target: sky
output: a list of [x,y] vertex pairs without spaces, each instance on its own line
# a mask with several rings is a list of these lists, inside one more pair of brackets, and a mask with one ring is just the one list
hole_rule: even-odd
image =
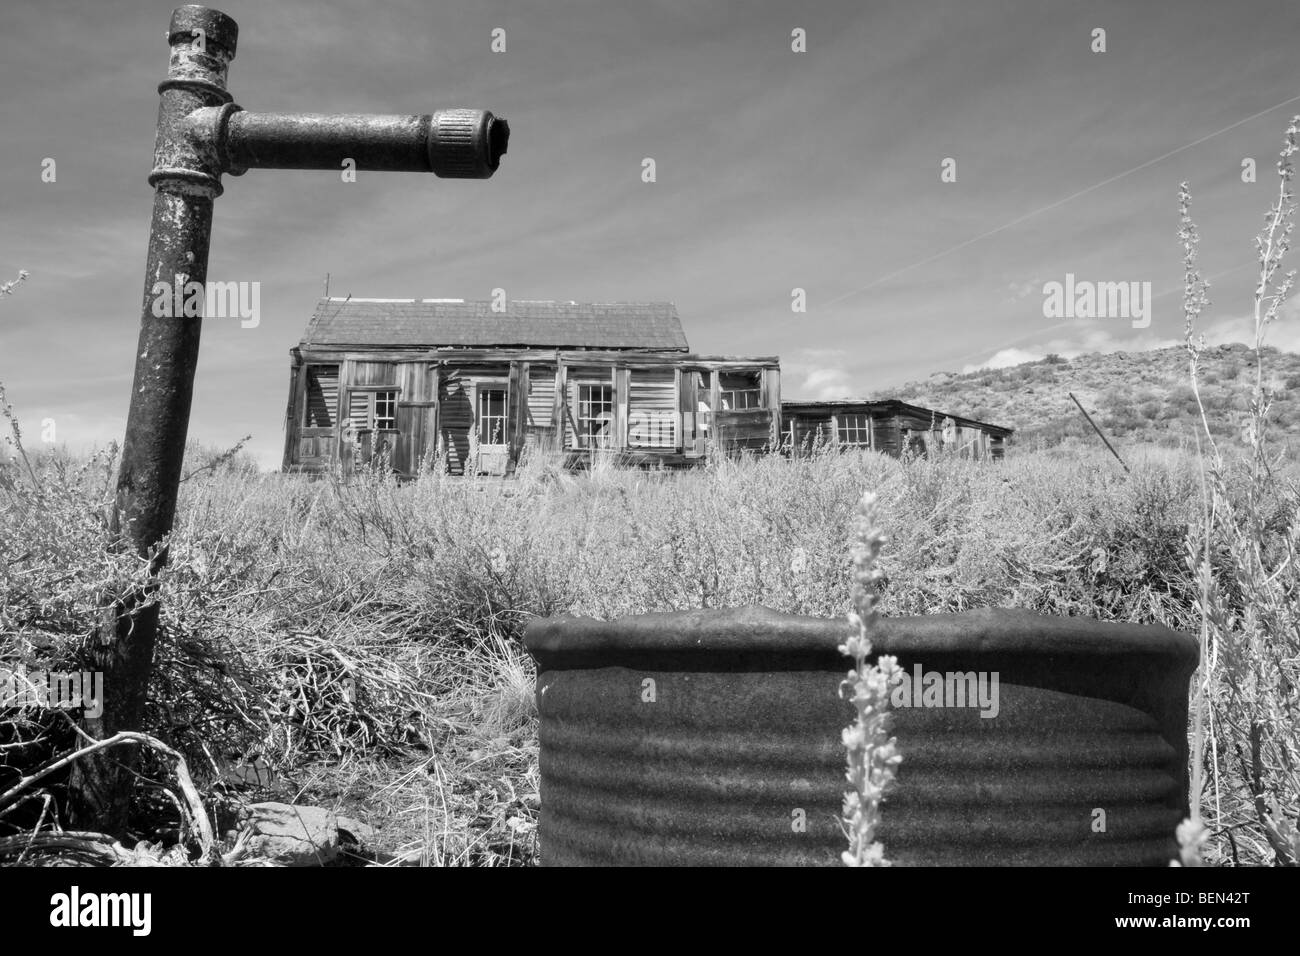
[[[782,357],[783,398],[860,397],[933,374],[1091,351],[1138,350],[1181,342],[1182,251],[1177,241],[1179,182],[1189,181],[1212,303],[1201,324],[1212,342],[1248,341],[1257,268],[1253,239],[1278,188],[1275,164],[1289,118],[1300,111],[1300,5],[1291,0],[1092,2],[1085,0],[798,0],[736,2],[265,0],[222,5],[242,29],[228,85],[241,107],[261,111],[421,113],[455,106],[493,110],[511,123],[510,149],[492,180],[460,181],[403,173],[254,170],[226,181],[215,215],[208,280],[261,283],[259,321],[205,320],[189,437],[220,448],[252,434],[248,449],[268,468],[280,464],[290,356],[330,275],[330,295],[388,298],[540,299],[674,301],[695,352]],[[0,283],[31,274],[0,301],[0,376],[33,444],[52,420],[54,442],[77,450],[122,438],[131,384],[152,198],[148,183],[171,3],[145,0],[6,0],[0,35]],[[1127,316],[1044,316],[1046,285],[1074,281],[1151,283],[1150,323]],[[1293,304],[1269,341],[1300,352],[1300,309]],[[1244,159],[1256,161],[1257,182],[1243,182]],[[492,51],[495,29],[504,30],[505,52]],[[644,159],[654,159],[654,182],[643,181]],[[802,289],[807,311],[794,312],[794,290]]]

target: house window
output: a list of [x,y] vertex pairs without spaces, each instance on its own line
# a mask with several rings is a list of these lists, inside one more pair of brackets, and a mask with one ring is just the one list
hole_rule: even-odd
[[334,426],[338,407],[339,391],[339,365],[308,365],[305,370],[304,426],[310,428],[330,428]]
[[374,427],[378,430],[396,430],[396,412],[398,391],[394,389],[375,392]]
[[612,446],[613,424],[613,387],[607,384],[577,384],[577,412],[575,416],[579,446],[605,448]]
[[762,408],[761,395],[760,374],[756,372],[740,372],[738,373],[719,373],[719,384],[721,409],[733,411]]
[[506,390],[502,388],[479,388],[477,402],[478,442],[482,445],[505,445],[506,411]]
[[380,390],[355,390],[351,392],[349,402],[349,421],[352,429],[396,430],[396,412],[399,389],[382,389]]
[[863,414],[846,414],[838,416],[838,438],[841,446],[856,446],[869,447],[871,443],[871,421],[869,415]]

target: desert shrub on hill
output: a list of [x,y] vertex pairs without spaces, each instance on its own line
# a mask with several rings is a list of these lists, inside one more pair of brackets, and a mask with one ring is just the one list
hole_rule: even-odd
[[[1005,369],[933,376],[925,381],[879,390],[876,396],[899,399],[1017,429],[1010,447],[1014,450],[1070,442],[1091,432],[1084,423],[1082,432],[1074,426],[1081,418],[1067,394],[1073,391],[1098,420],[1110,411],[1125,450],[1141,445],[1194,445],[1194,434],[1201,426],[1199,408],[1186,382],[1185,353],[1180,347],[1141,352],[1081,355],[1072,361],[1043,359]],[[1213,409],[1246,412],[1243,390],[1253,367],[1249,347],[1240,343],[1207,348],[1202,355],[1201,394]],[[1300,447],[1300,355],[1265,348],[1266,363],[1279,390],[1270,413],[1278,441]],[[1217,437],[1230,438],[1240,430],[1241,421],[1220,415],[1214,423]],[[1152,401],[1160,406],[1150,415]]]

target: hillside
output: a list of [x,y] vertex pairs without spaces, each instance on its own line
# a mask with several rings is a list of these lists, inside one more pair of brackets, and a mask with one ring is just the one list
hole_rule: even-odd
[[[925,380],[878,391],[872,398],[894,398],[1016,429],[1015,445],[1047,446],[1077,440],[1097,441],[1068,395],[1073,392],[1116,446],[1151,443],[1174,446],[1192,442],[1200,419],[1188,375],[1188,355],[1181,346],[1142,352],[1091,353],[1068,360],[1057,356],[1006,368],[958,374],[939,372]],[[1254,379],[1252,352],[1246,345],[1235,344],[1207,348],[1202,361],[1201,390],[1210,426],[1217,440],[1239,441]],[[1278,391],[1271,416],[1278,437],[1285,437],[1290,444],[1300,444],[1300,355],[1266,348],[1265,375]]]

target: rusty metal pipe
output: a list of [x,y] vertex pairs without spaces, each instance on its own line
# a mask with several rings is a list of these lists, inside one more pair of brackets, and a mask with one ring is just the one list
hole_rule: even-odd
[[[229,104],[226,71],[235,54],[239,27],[221,12],[189,5],[174,11],[168,36],[171,52],[168,76],[159,86],[160,99],[153,169],[148,179],[155,192],[133,384],[111,524],[142,556],[150,555],[153,573],[165,565],[166,553],[155,549],[172,529],[198,355],[201,318],[159,317],[153,309],[159,283],[205,283],[214,200],[222,192],[216,156],[187,134],[187,117],[195,110]],[[152,600],[155,583],[143,589],[113,596],[111,607],[90,650],[93,666],[104,673],[106,692],[100,717],[84,719],[87,732],[98,738],[141,727],[156,638],[158,607]],[[100,753],[77,761],[72,772],[72,820],[114,834],[124,828],[133,771],[129,755]]]
[[[222,193],[219,158],[211,147],[189,136],[189,118],[196,110],[229,108],[231,97],[225,86],[228,63],[234,58],[238,28],[232,19],[217,11],[190,5],[175,10],[168,36],[172,49],[168,78],[159,85],[161,98],[153,169],[148,177],[155,194],[141,310],[141,329],[119,481],[116,518],[142,555],[171,530],[187,430],[202,318],[160,315],[153,308],[162,288],[205,283],[214,200]],[[202,50],[194,47],[198,35],[203,37]]]
[[[359,169],[432,172],[441,177],[488,178],[497,168],[508,141],[508,124],[488,111],[448,110],[425,116],[379,116],[249,113],[234,104],[226,86],[228,65],[235,55],[239,26],[225,13],[200,6],[184,6],[174,10],[167,38],[171,49],[168,76],[159,86],[160,100],[153,169],[148,178],[155,193],[134,378],[111,527],[158,571],[166,564],[166,552],[159,547],[173,528],[203,317],[158,308],[160,302],[188,300],[205,286],[214,201],[222,192],[222,173],[240,174],[248,168],[338,169],[350,157]],[[152,664],[158,616],[156,576],[139,589],[114,596],[91,652],[98,670],[104,671],[106,692],[101,718],[86,721],[86,729],[98,738],[141,727]],[[73,768],[73,817],[87,828],[122,833],[133,770],[117,750],[80,759]]]
[[[451,109],[424,115],[291,114],[230,111],[220,135],[220,147],[225,167],[233,173],[249,168],[338,169],[350,158],[358,170],[428,172],[444,178],[489,178],[496,170],[508,144],[509,124],[485,110]],[[202,125],[210,121],[210,113],[195,118]]]

